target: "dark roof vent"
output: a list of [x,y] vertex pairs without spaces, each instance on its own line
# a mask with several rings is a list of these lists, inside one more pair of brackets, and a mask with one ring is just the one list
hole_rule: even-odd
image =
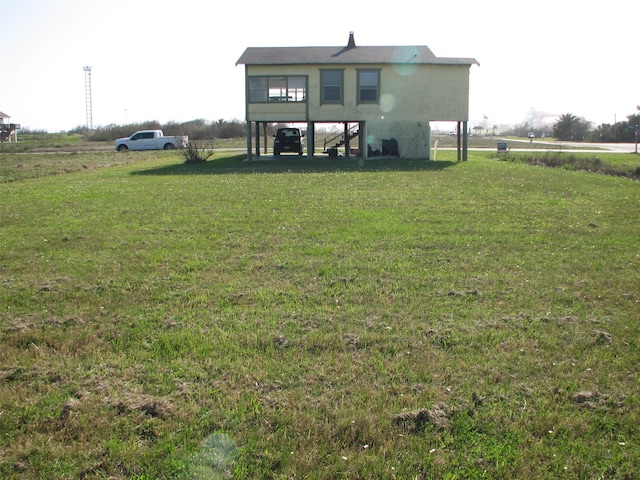
[[349,38],[348,43],[346,48],[348,49],[355,48],[356,46],[354,38],[354,33],[352,30],[349,34]]

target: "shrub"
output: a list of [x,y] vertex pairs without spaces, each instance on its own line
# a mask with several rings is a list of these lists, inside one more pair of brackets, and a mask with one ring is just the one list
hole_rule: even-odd
[[535,153],[520,155],[511,154],[499,155],[492,157],[503,161],[524,163],[529,165],[556,168],[561,168],[574,171],[583,171],[614,176],[623,176],[638,179],[640,176],[640,166],[633,171],[621,170],[601,160],[598,156],[586,157],[576,155],[572,153],[568,154],[561,152],[548,152],[542,155]]
[[185,163],[191,163],[206,162],[213,154],[212,144],[208,144],[205,146],[201,145],[201,141],[196,139],[191,139],[190,137],[188,144],[182,149],[180,151]]

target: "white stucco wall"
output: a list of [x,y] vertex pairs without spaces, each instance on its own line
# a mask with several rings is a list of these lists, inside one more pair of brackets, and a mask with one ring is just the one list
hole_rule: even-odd
[[430,127],[428,122],[416,121],[389,120],[385,119],[366,122],[366,140],[372,151],[378,151],[382,152],[382,141],[394,139],[398,142],[398,153],[401,158],[411,158],[430,159]]
[[[409,67],[370,65],[347,66],[341,65],[293,65],[289,66],[247,66],[247,75],[252,76],[302,75],[308,77],[307,102],[303,103],[284,102],[280,103],[255,103],[247,104],[247,121],[274,121],[287,118],[291,121],[367,121],[384,116],[393,119],[401,119],[449,121],[459,121],[468,120],[469,76],[469,65],[417,65]],[[344,70],[344,102],[340,105],[320,105],[320,72],[321,68],[335,68]],[[379,105],[357,104],[357,69],[381,69],[380,90],[380,100]]]
[[[306,102],[256,103],[247,103],[247,121],[292,122],[349,122],[364,121],[367,125],[367,142],[375,150],[380,149],[380,140],[394,138],[398,141],[400,156],[406,158],[430,158],[430,121],[468,121],[469,79],[469,65],[308,65],[274,66],[246,66],[246,76],[283,76],[302,75],[308,77]],[[320,105],[320,69],[340,68],[344,71],[343,98],[343,104]],[[357,69],[380,69],[380,96],[378,104],[357,104]]]

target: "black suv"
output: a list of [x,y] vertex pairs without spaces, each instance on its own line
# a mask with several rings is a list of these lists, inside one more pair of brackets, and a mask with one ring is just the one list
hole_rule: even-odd
[[299,128],[280,128],[274,136],[274,140],[273,151],[275,156],[279,156],[282,152],[289,152],[296,153],[299,155],[303,155],[303,143],[302,139],[304,135],[301,133]]

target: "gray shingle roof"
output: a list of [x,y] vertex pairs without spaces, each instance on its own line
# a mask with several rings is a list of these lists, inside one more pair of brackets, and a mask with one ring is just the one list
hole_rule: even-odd
[[438,57],[426,46],[357,46],[352,48],[344,47],[248,47],[236,63],[247,65],[289,65],[312,64],[403,64],[407,63],[422,64],[457,65],[466,65],[479,64],[474,58],[462,58]]

